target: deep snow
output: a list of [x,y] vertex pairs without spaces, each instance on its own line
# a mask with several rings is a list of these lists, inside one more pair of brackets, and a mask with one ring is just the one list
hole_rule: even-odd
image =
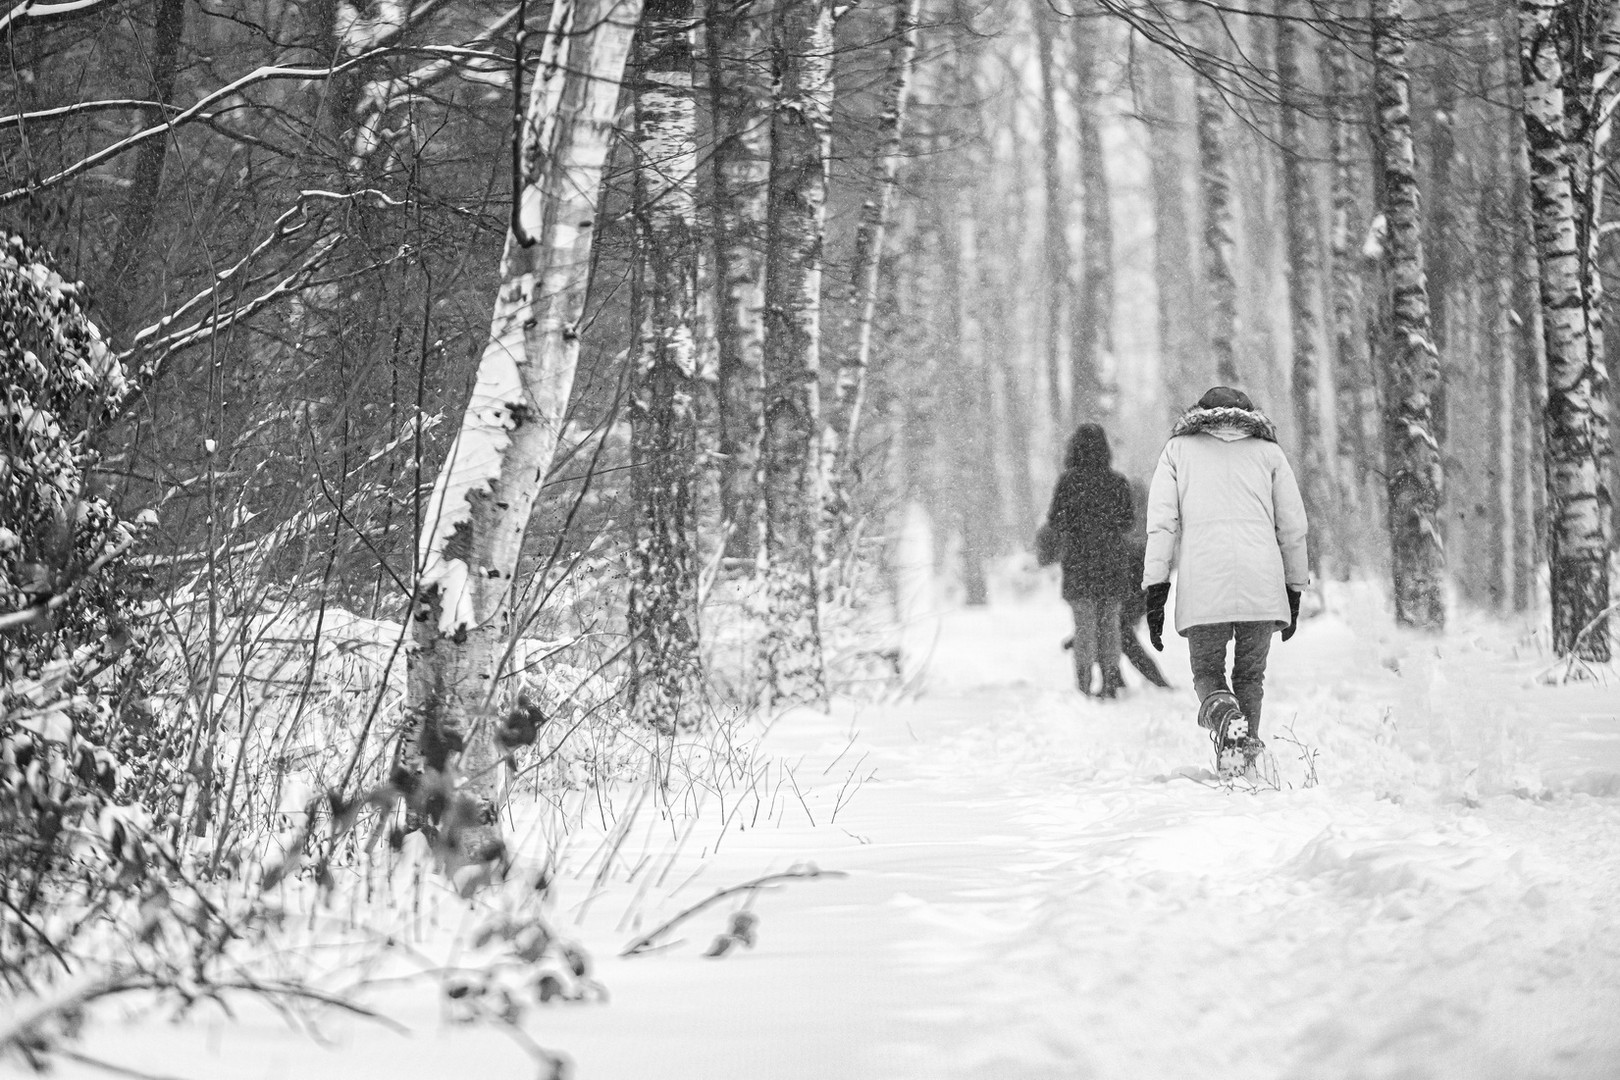
[[[1172,638],[1163,662],[1178,690],[1133,689],[1117,704],[1086,701],[1067,688],[1066,610],[1046,592],[985,609],[911,618],[907,637],[928,668],[908,700],[781,715],[760,744],[761,783],[705,796],[699,827],[681,844],[681,812],[699,797],[692,786],[663,821],[647,802],[597,891],[602,826],[576,801],[554,921],[590,949],[611,1003],[553,1006],[528,1015],[527,1034],[569,1055],[584,1078],[1302,1078],[1611,1078],[1620,1076],[1620,689],[1613,675],[1561,687],[1535,681],[1553,662],[1509,627],[1464,623],[1438,642],[1395,633],[1368,593],[1346,588],[1272,656],[1266,733],[1276,754],[1279,788],[1211,784],[1179,639]],[[413,1030],[408,1038],[359,1019],[326,1017],[315,1040],[246,999],[234,1023],[207,1009],[174,1026],[120,1004],[102,1009],[83,1051],[150,1074],[189,1078],[533,1076],[535,1065],[494,1026],[454,1026],[422,979],[370,990],[366,999]],[[615,955],[633,937],[719,888],[808,861],[848,876],[793,883],[755,895],[759,945],[715,960],[699,955],[743,899],[726,900],[681,928],[676,947],[624,960]],[[466,905],[433,891],[413,924],[464,925]],[[400,932],[404,912],[376,915],[378,932]],[[68,1062],[63,1077],[106,1075]]]

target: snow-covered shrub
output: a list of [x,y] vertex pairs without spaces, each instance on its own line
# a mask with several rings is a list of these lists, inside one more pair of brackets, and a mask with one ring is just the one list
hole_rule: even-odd
[[127,806],[142,795],[161,796],[160,774],[131,766],[144,752],[149,762],[172,761],[184,748],[165,744],[137,690],[142,630],[135,594],[140,584],[124,559],[147,522],[125,521],[88,481],[96,461],[90,438],[113,414],[126,391],[124,370],[79,305],[79,286],[63,280],[43,253],[0,230],[0,436],[6,447],[0,462],[0,890],[7,901],[0,913],[0,953],[11,958],[38,953],[44,944],[25,920],[26,913],[55,899],[56,882],[128,884],[142,862],[143,816]]

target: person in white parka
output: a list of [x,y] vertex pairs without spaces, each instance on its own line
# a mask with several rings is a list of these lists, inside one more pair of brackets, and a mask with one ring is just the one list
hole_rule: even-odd
[[[1231,689],[1250,724],[1250,733],[1258,737],[1265,669],[1272,633],[1281,628],[1284,642],[1295,634],[1301,594],[1309,582],[1306,515],[1298,485],[1272,425],[1241,390],[1215,386],[1178,420],[1158,462],[1148,497],[1146,555],[1142,579],[1151,643],[1160,651],[1172,567],[1176,567],[1175,629],[1188,639],[1194,687],[1201,704],[1213,691]],[[1227,678],[1227,642],[1235,642],[1230,687]]]

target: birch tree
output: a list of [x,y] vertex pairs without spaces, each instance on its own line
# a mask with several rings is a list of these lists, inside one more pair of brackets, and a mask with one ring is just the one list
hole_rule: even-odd
[[863,203],[856,236],[844,352],[839,365],[833,408],[824,438],[823,461],[829,522],[843,522],[849,512],[847,482],[865,399],[879,289],[879,274],[901,162],[907,100],[916,50],[919,0],[893,0],[893,18],[884,104],[878,122],[880,141],[875,193]]
[[821,289],[833,82],[833,0],[780,0],[772,22],[773,97],[767,223],[765,298],[765,426],[762,446],[765,525],[767,628],[761,644],[771,703],[818,702],[826,697],[819,605],[824,549],[819,525],[822,503],[818,453]]
[[714,146],[710,154],[714,275],[719,292],[714,329],[718,363],[722,525],[727,534],[727,550],[736,557],[754,558],[763,537],[763,501],[759,483],[760,457],[764,428],[764,244],[769,163],[769,43],[766,24],[756,14],[754,0],[714,0],[707,7],[706,40]]
[[1102,135],[1099,57],[1106,52],[1098,46],[1104,24],[1094,19],[1072,18],[1071,22],[1074,63],[1074,94],[1082,224],[1081,266],[1075,305],[1071,367],[1072,391],[1072,418],[1076,421],[1100,421],[1106,417],[1107,370],[1113,354],[1114,269],[1111,195]]
[[1554,648],[1559,654],[1606,662],[1611,652],[1603,617],[1611,597],[1608,569],[1611,503],[1607,483],[1609,440],[1607,375],[1602,349],[1601,292],[1593,249],[1597,232],[1592,219],[1600,176],[1592,164],[1596,149],[1606,141],[1606,122],[1596,122],[1593,95],[1607,87],[1614,73],[1614,59],[1604,56],[1594,75],[1590,38],[1577,7],[1550,0],[1519,0],[1524,125],[1530,162],[1532,215],[1540,269],[1540,294],[1546,353],[1545,457],[1549,507],[1548,535]]
[[450,453],[425,507],[409,654],[408,708],[415,736],[402,744],[403,761],[441,777],[460,775],[485,827],[467,832],[468,842],[487,845],[494,823],[499,755],[493,720],[497,682],[512,628],[513,582],[530,513],[555,452],[575,372],[603,167],[615,122],[619,89],[641,0],[561,0],[553,5],[540,65],[521,126],[518,183],[501,265],[501,282],[474,386]]
[[1383,427],[1396,616],[1401,623],[1429,630],[1443,630],[1445,620],[1443,582],[1445,559],[1441,530],[1444,476],[1440,448],[1434,432],[1433,403],[1441,368],[1430,325],[1419,188],[1411,124],[1407,55],[1409,28],[1404,15],[1404,0],[1375,0],[1373,8],[1375,123],[1378,157],[1382,165],[1382,211],[1387,224],[1387,262],[1390,282],[1391,339],[1387,345]]
[[1067,374],[1070,353],[1068,296],[1073,275],[1065,209],[1064,178],[1060,153],[1061,136],[1056,93],[1062,78],[1055,47],[1056,27],[1049,0],[1031,0],[1041,82],[1041,150],[1045,227],[1043,233],[1045,316],[1043,340],[1049,412],[1055,429],[1062,429],[1069,418],[1065,403],[1070,383]]
[[[1511,200],[1516,192],[1515,141],[1499,133],[1492,133],[1487,172],[1479,205],[1477,233],[1483,241],[1484,313],[1484,354],[1482,361],[1488,415],[1485,454],[1493,497],[1486,499],[1489,561],[1486,580],[1494,609],[1510,611],[1518,576],[1531,568],[1519,566],[1514,556],[1516,535],[1520,527],[1515,514],[1515,428],[1517,415],[1525,409],[1515,375],[1519,340],[1515,320],[1516,292],[1515,265],[1518,230],[1511,227],[1519,215]],[[1511,225],[1503,236],[1503,222]]]
[[[1279,135],[1283,160],[1283,189],[1292,343],[1291,391],[1304,501],[1309,519],[1326,524],[1332,501],[1322,417],[1319,338],[1322,327],[1321,306],[1322,290],[1317,196],[1308,162],[1305,130],[1305,98],[1299,61],[1301,33],[1296,0],[1278,0],[1276,30],[1276,63],[1281,92]],[[1338,545],[1341,528],[1316,529],[1316,535],[1327,540],[1311,544],[1311,557],[1318,575],[1324,546]]]
[[1172,403],[1195,401],[1209,385],[1209,373],[1200,333],[1198,275],[1184,180],[1195,172],[1183,150],[1183,117],[1172,67],[1159,55],[1145,57],[1146,110],[1150,127],[1147,147],[1154,220],[1154,279],[1156,287],[1158,336],[1162,380]]
[[698,688],[700,669],[693,485],[698,475],[696,406],[697,384],[695,333],[699,243],[694,226],[697,158],[692,48],[693,0],[646,0],[636,47],[634,210],[637,338],[629,406],[637,518],[627,615],[630,712],[634,719],[660,732],[676,731]]
[[1319,54],[1328,96],[1334,110],[1329,139],[1331,165],[1330,306],[1339,498],[1347,522],[1358,516],[1367,479],[1379,465],[1381,443],[1370,426],[1376,423],[1377,405],[1364,306],[1363,251],[1366,217],[1363,207],[1366,186],[1361,118],[1357,114],[1362,98],[1354,78],[1345,45],[1336,38],[1326,40]]
[[1229,155],[1228,108],[1221,89],[1214,60],[1218,27],[1213,15],[1201,14],[1196,33],[1204,52],[1196,61],[1196,118],[1199,153],[1199,182],[1203,220],[1203,267],[1209,302],[1209,347],[1214,359],[1216,380],[1223,385],[1237,386],[1241,377],[1235,354],[1239,329],[1236,265],[1236,227],[1232,191],[1232,169]]

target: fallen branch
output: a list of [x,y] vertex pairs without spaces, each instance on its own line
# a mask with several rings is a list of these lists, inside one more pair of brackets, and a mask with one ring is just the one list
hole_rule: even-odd
[[722,889],[700,902],[686,909],[648,933],[627,945],[619,955],[625,957],[641,954],[653,947],[656,940],[678,925],[726,897],[745,892],[754,892],[776,883],[791,880],[804,880],[828,877],[848,877],[844,871],[822,871],[811,862],[784,872],[764,876],[742,884]]

